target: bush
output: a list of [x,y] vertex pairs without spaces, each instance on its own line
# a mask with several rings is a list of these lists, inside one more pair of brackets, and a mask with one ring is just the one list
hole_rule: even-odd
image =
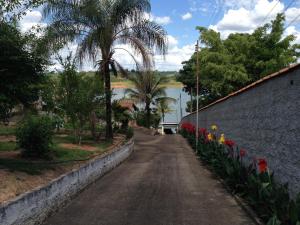
[[132,127],[128,127],[127,131],[126,132],[126,137],[127,139],[131,139],[133,137],[134,133],[134,131]]
[[26,118],[19,126],[16,133],[17,140],[18,146],[23,149],[22,153],[23,157],[45,158],[49,157],[50,149],[52,143],[53,129],[53,123],[49,117],[45,116],[30,116]]
[[[150,128],[148,127],[147,126],[147,119],[146,112],[142,111],[141,111],[137,113],[135,117],[136,121],[138,126],[142,126],[143,127]],[[160,121],[160,115],[159,115],[155,113],[151,113],[150,118],[150,127],[156,128],[158,128]]]

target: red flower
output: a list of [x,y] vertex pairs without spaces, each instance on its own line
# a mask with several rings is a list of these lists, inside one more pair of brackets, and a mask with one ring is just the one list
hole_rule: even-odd
[[195,126],[193,124],[189,123],[184,123],[181,125],[181,129],[185,130],[190,133],[195,133]]
[[199,135],[201,135],[205,137],[207,134],[207,130],[204,128],[200,128],[199,131]]
[[240,157],[243,158],[246,154],[247,153],[245,149],[240,149]]
[[235,144],[235,142],[231,140],[227,139],[226,139],[224,143],[226,145],[231,148],[233,148],[233,147]]
[[266,172],[268,167],[267,165],[267,161],[264,159],[258,159],[259,172],[262,173]]

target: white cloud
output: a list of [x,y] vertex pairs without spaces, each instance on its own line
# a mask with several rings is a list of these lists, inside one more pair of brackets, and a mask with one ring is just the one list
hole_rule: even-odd
[[248,9],[252,8],[256,5],[259,0],[222,0],[219,2],[225,6],[225,8],[229,8],[234,9],[240,8],[242,7]]
[[172,21],[170,17],[168,16],[161,16],[163,17],[156,16],[153,14],[145,13],[145,18],[151,20],[149,21],[153,21],[161,25],[167,25],[171,23],[172,23]]
[[[270,1],[268,0],[253,0],[247,4],[240,4],[246,1],[241,1],[240,3],[239,5],[244,5],[236,9],[230,9],[225,13],[223,18],[215,25],[211,25],[210,28],[220,32],[223,38],[228,36],[231,33],[237,33],[235,32],[244,33],[251,33],[254,29],[275,18],[278,13],[283,12],[284,8],[284,4],[275,0]],[[236,0],[224,0],[229,5],[239,2]]]
[[[161,55],[155,55],[154,57],[156,69],[162,71],[170,70],[174,71],[175,70],[177,71],[182,68],[182,61],[188,60],[194,52],[194,44],[186,45],[182,47],[179,47],[179,41],[173,36],[169,35],[167,36],[168,40],[169,48],[168,54],[164,57]],[[122,66],[126,68],[131,69],[135,68],[135,63],[131,56],[125,51],[133,52],[130,46],[122,44],[115,47],[119,49],[117,49],[114,57]],[[71,51],[75,54],[77,47],[77,43],[72,43],[60,51],[59,53],[64,59]],[[87,71],[91,70],[95,70],[94,63],[86,59],[84,64],[80,70]],[[60,70],[62,69],[58,62],[54,60],[55,65],[50,68],[50,70]],[[136,58],[139,60],[139,57]]]
[[[298,15],[300,15],[300,8],[297,8],[293,7],[295,8],[290,8],[286,11],[285,16],[286,14],[286,20],[288,23],[293,22],[295,24],[300,22],[300,17]],[[298,16],[298,18],[296,17]]]
[[167,36],[168,40],[169,48],[173,47],[178,45],[178,40],[174,37],[171,35],[169,35]]
[[156,67],[158,70],[165,71],[169,70],[174,71],[176,70],[177,71],[182,68],[182,62],[190,59],[190,58],[194,52],[195,48],[194,44],[190,44],[192,45],[186,45],[182,47],[174,46],[173,48],[169,49],[168,55],[165,57],[165,61],[162,56],[158,56],[160,55],[155,56]]
[[300,31],[297,30],[295,26],[291,26],[289,27],[285,30],[285,34],[283,35],[294,35],[296,38],[297,39],[293,42],[299,44],[300,44]]
[[21,19],[20,23],[20,27],[22,32],[26,32],[28,31],[33,27],[38,25],[43,27],[47,25],[46,24],[41,22],[42,16],[41,12],[36,10],[32,10],[34,11],[28,11],[26,15]]
[[153,20],[157,23],[161,25],[167,25],[171,23],[172,22],[170,17],[166,16],[162,17],[158,17],[154,16]]
[[192,18],[192,14],[189,12],[185,13],[187,14],[182,15],[182,19],[185,20],[191,19]]
[[192,12],[200,12],[205,13],[210,11],[210,9],[214,3],[211,2],[213,1],[209,1],[193,0],[188,0],[189,6],[189,10]]
[[[186,45],[182,47],[179,47],[179,42],[176,37],[169,35],[167,36],[168,40],[169,48],[168,54],[164,57],[161,55],[155,55],[154,57],[156,69],[162,71],[172,70],[172,71],[176,70],[176,71],[182,68],[182,61],[185,61],[189,59],[194,52],[194,45]],[[125,67],[130,69],[134,67],[134,62],[130,57],[125,51],[117,51],[114,57]],[[132,52],[130,48],[130,47],[124,45],[121,47],[127,50]]]

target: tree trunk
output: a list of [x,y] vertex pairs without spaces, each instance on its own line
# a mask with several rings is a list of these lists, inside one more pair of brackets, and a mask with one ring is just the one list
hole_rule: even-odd
[[110,78],[109,65],[107,62],[104,66],[104,72],[105,86],[105,90],[106,108],[106,138],[107,140],[111,140],[113,139],[112,120],[112,113],[111,94],[111,85]]
[[151,113],[150,104],[146,103],[146,109],[145,107],[146,111],[146,124],[147,128],[150,128],[150,121]]
[[101,135],[97,133],[97,117],[95,111],[93,111],[90,116],[90,121],[91,133],[93,137],[93,138],[97,143],[99,140],[100,136]]

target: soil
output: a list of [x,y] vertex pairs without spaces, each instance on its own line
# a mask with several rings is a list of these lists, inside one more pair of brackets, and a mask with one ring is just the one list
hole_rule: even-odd
[[11,199],[16,197],[21,194],[31,190],[40,186],[44,186],[54,179],[67,172],[71,170],[79,167],[82,163],[77,163],[77,164],[66,166],[59,166],[54,169],[56,170],[49,170],[44,172],[40,175],[30,175],[26,173],[17,171],[13,172],[4,169],[0,169],[0,175],[1,179],[0,186],[0,204],[6,202]]
[[67,143],[63,143],[65,144],[60,144],[61,147],[66,148],[71,150],[78,149],[88,151],[92,151],[92,152],[97,150],[98,148],[93,146],[87,145],[79,145]]
[[[18,196],[23,193],[30,191],[38,187],[43,186],[47,184],[58,177],[70,171],[79,167],[87,162],[68,163],[70,164],[57,165],[52,169],[41,171],[41,174],[37,175],[31,175],[24,172],[16,171],[10,171],[6,169],[0,169],[0,205]],[[125,137],[124,135],[119,135],[114,138],[113,144],[104,151],[95,155],[94,157],[97,157],[106,152],[124,143]],[[12,151],[10,152],[0,152],[0,158],[11,159],[16,159],[20,158],[20,151]],[[92,151],[98,150],[97,147],[91,146],[87,144],[79,146],[81,150]],[[79,145],[70,144],[64,143],[66,144],[62,144],[63,147],[73,149],[78,149]],[[0,136],[1,140],[5,141],[9,140],[13,140],[13,136],[7,136],[5,140],[3,136]]]
[[7,135],[9,136],[0,136],[0,143],[3,142],[15,142],[16,141],[16,137],[12,135]]

